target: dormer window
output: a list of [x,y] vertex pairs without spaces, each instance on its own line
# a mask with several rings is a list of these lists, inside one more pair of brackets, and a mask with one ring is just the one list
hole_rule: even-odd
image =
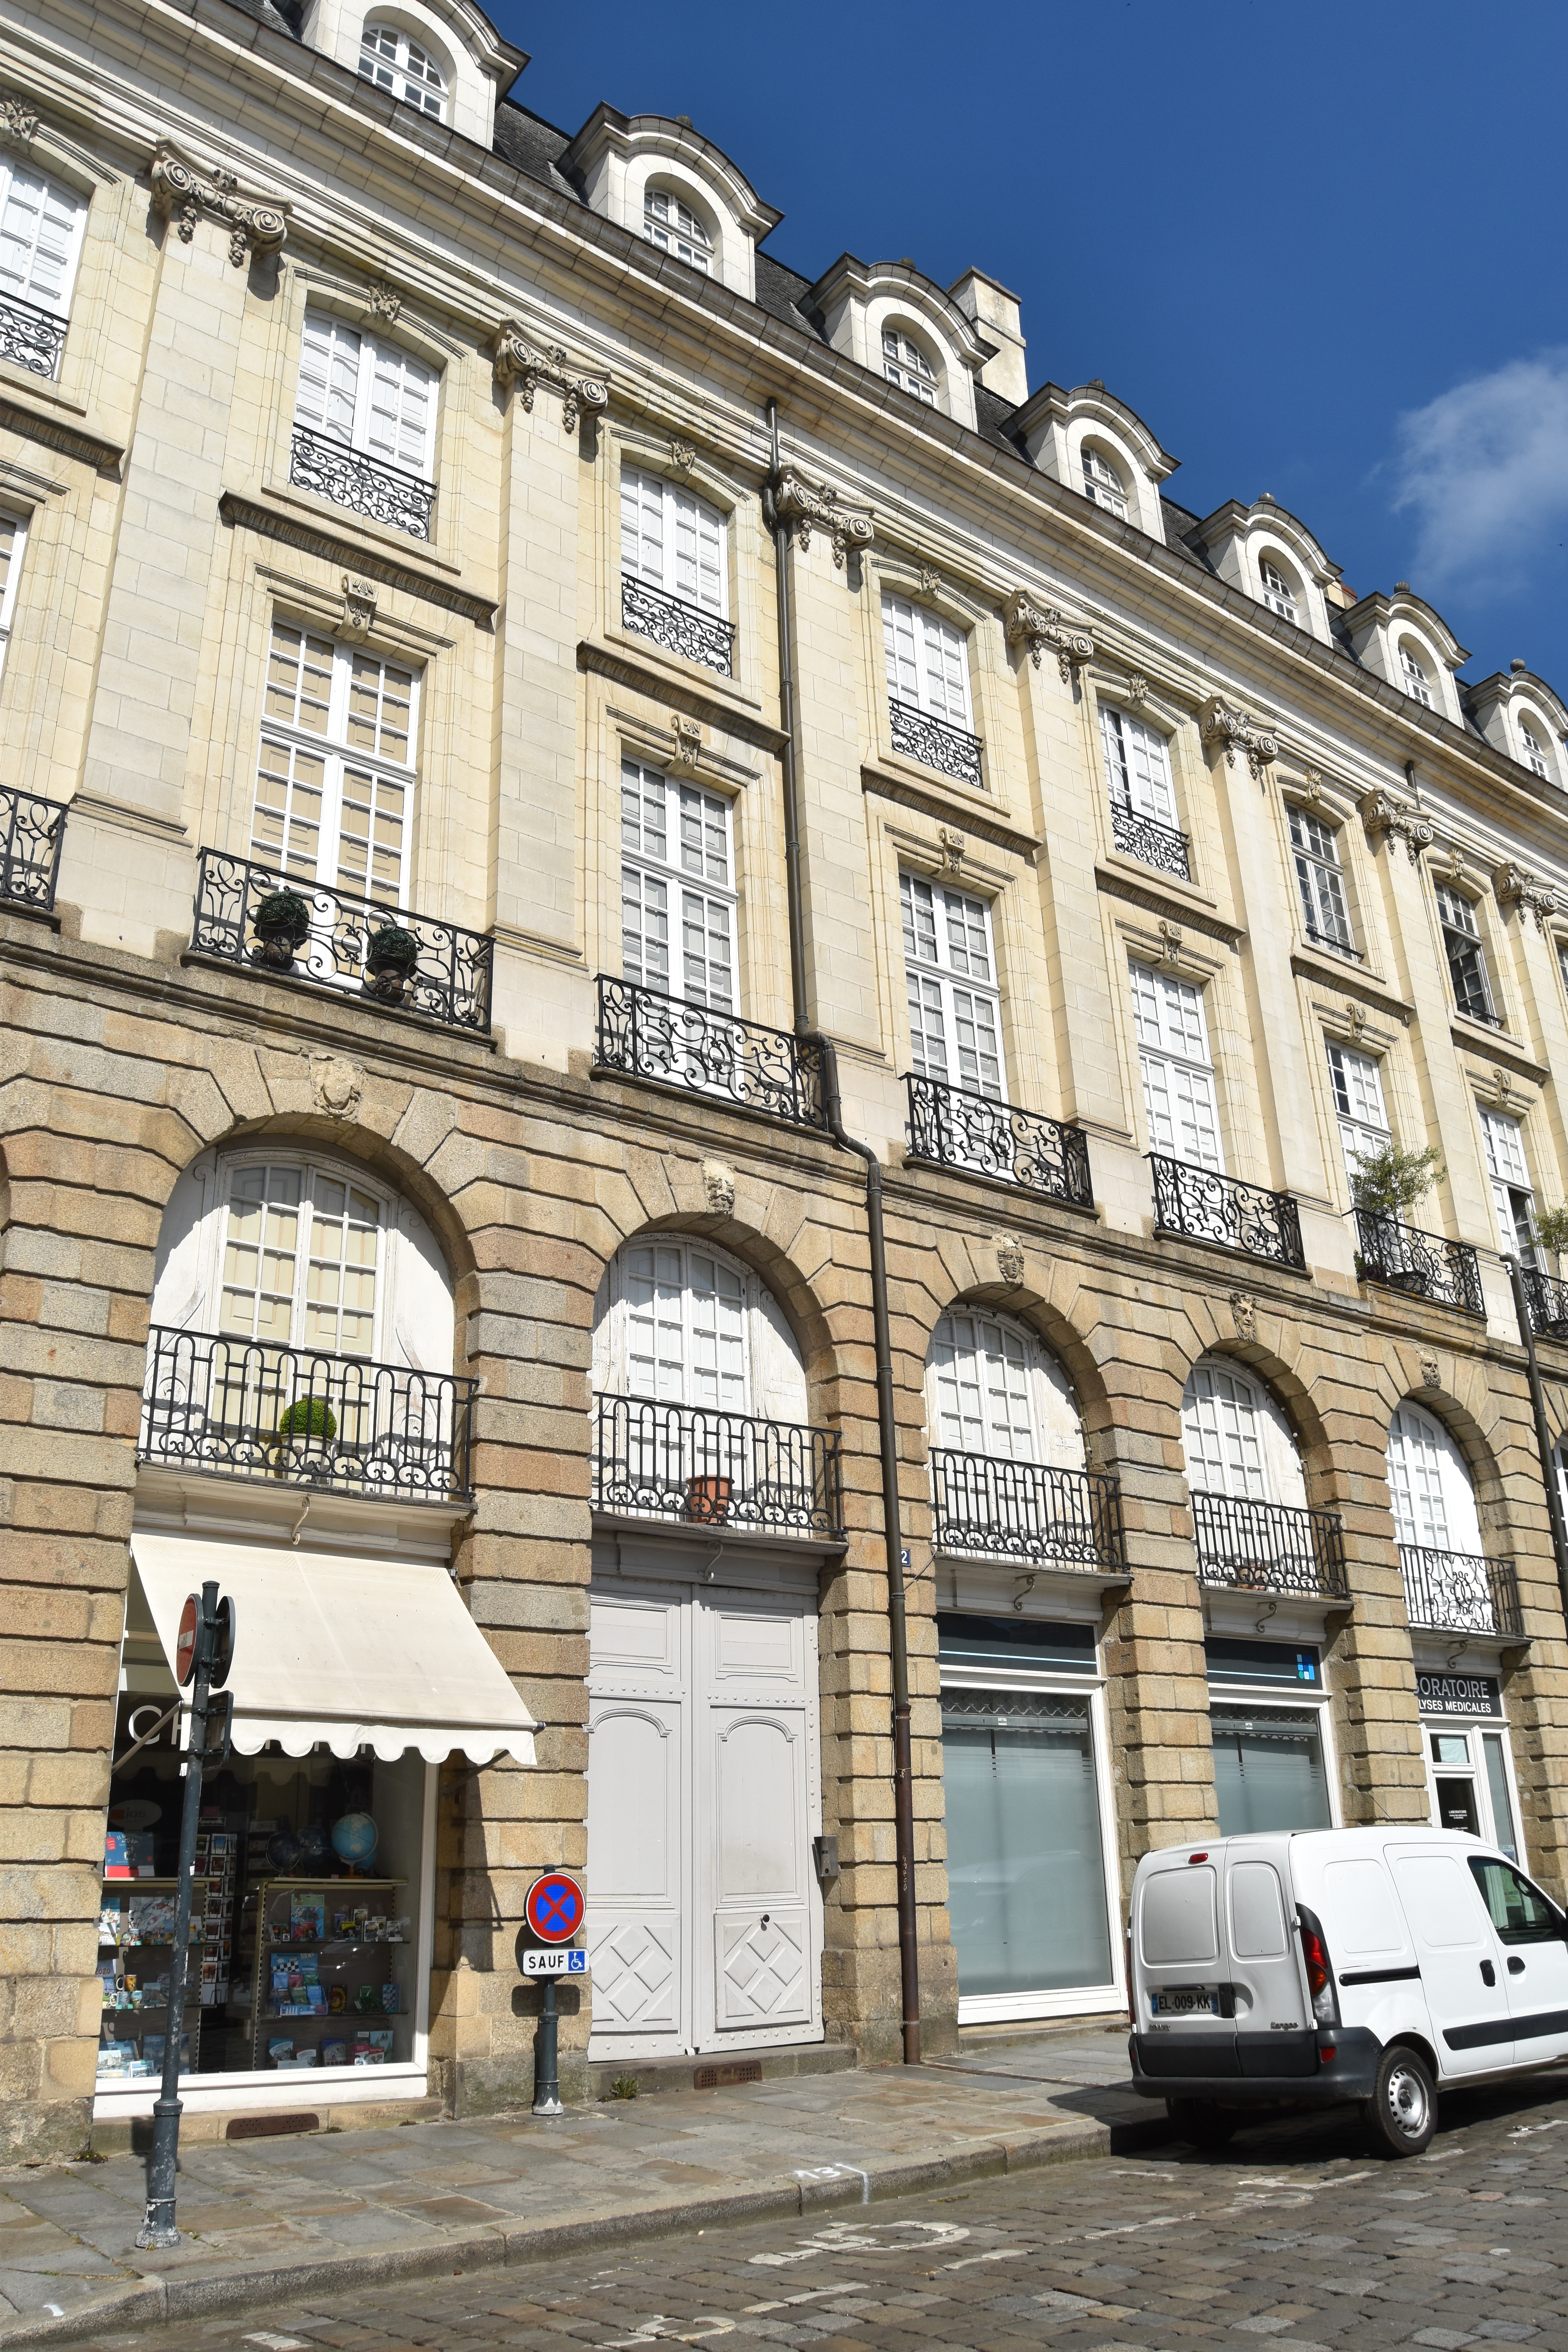
[[1085,444],[1081,449],[1085,493],[1091,500],[1121,520],[1127,520],[1129,509],[1125,486],[1119,472],[1100,452]]
[[447,112],[447,79],[427,52],[404,31],[389,24],[366,23],[362,35],[359,75],[436,121],[445,121]]
[[669,189],[648,186],[645,195],[644,234],[647,241],[707,274],[711,272],[713,257],[712,240],[705,225],[690,208]]
[[1519,732],[1525,762],[1536,775],[1549,780],[1551,772],[1544,748],[1528,724],[1521,722]]
[[1259,566],[1262,589],[1262,600],[1268,608],[1293,624],[1299,624],[1299,610],[1293,588],[1275,564],[1267,559],[1262,559]]
[[885,327],[882,336],[884,373],[887,379],[910,394],[924,404],[936,406],[936,377],[934,370],[924,353],[911,339],[895,329]]
[[1435,698],[1430,679],[1423,662],[1406,639],[1401,643],[1399,649],[1402,685],[1405,693],[1429,709],[1435,707]]

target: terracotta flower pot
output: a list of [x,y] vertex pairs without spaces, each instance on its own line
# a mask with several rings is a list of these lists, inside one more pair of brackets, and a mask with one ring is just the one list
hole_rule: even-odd
[[687,1490],[687,1514],[689,1519],[700,1524],[722,1524],[728,1521],[733,1483],[727,1476],[695,1476],[689,1480]]

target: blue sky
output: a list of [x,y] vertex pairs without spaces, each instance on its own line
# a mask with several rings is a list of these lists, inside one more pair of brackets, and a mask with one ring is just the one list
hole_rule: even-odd
[[1021,296],[1031,384],[1100,377],[1142,415],[1180,465],[1170,492],[1198,513],[1267,489],[1305,521],[1358,593],[1407,579],[1448,621],[1479,677],[1521,655],[1568,699],[1568,326],[1564,265],[1568,149],[1560,121],[1568,35],[1563,0],[1282,5],[1282,0],[1108,0],[984,10],[928,1],[761,8],[601,0],[572,12],[493,3],[495,21],[534,58],[515,93],[539,114],[574,130],[602,98],[624,110],[689,114],[785,215],[767,249],[813,277],[847,248],[867,260],[909,257],[942,285],[975,264]]

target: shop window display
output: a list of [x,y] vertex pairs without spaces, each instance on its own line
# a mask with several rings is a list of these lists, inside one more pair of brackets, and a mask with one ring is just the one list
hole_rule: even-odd
[[[384,1762],[367,1748],[344,1760],[322,1748],[291,1758],[275,1744],[206,1774],[196,1862],[182,2070],[195,2076],[262,2074],[279,2070],[351,2069],[412,2062],[418,2018],[416,1978],[426,1765],[416,1753]],[[99,1936],[103,2002],[98,2070],[100,2084],[159,2075],[169,2028],[167,1992],[182,1796],[179,1755],[171,1727],[126,1761],[111,1784]],[[168,1702],[122,1696],[115,1753],[124,1755]]]

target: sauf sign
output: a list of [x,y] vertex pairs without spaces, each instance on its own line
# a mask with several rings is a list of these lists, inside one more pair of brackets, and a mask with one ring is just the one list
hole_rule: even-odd
[[523,1977],[544,1979],[543,2001],[536,2043],[533,2112],[536,2116],[560,2116],[563,2111],[559,2094],[558,2063],[558,2016],[555,2002],[555,1979],[563,1977],[584,1979],[588,1973],[588,1954],[569,1942],[585,1924],[586,1902],[581,1883],[568,1872],[557,1871],[541,1875],[530,1887],[524,1904],[524,1927],[520,1939],[519,1958]]

